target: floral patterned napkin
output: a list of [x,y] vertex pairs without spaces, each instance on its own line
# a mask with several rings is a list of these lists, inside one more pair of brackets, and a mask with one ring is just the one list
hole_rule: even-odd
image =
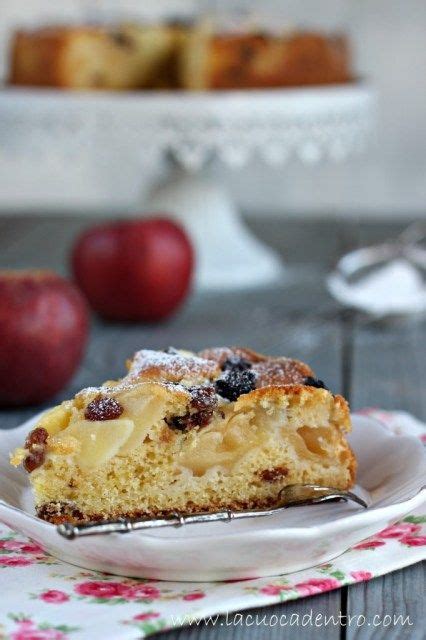
[[[47,555],[41,547],[0,524],[0,582],[2,586],[0,602],[0,640],[76,640],[86,638],[93,640],[109,637],[119,640],[142,638],[157,631],[189,624],[193,618],[213,617],[222,612],[230,612],[308,596],[367,580],[426,559],[426,503],[422,508],[366,540],[358,544],[331,563],[323,564],[307,570],[281,576],[233,582],[199,583],[158,582],[117,577],[76,568]],[[420,437],[426,445],[425,426],[408,414],[368,409],[361,412],[377,418],[396,435],[412,435]]]

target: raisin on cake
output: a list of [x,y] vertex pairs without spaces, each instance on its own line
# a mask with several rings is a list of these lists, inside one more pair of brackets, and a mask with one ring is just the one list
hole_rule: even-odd
[[244,348],[214,348],[197,353],[172,349],[163,352],[140,350],[129,363],[127,376],[117,381],[109,381],[99,388],[88,388],[43,415],[24,443],[11,456],[12,465],[22,465],[29,472],[38,516],[53,523],[91,521],[122,517],[159,516],[164,514],[265,507],[273,503],[283,486],[300,483],[312,483],[346,489],[354,483],[356,461],[344,435],[351,429],[348,404],[341,396],[332,394],[306,364],[291,359],[266,357]]

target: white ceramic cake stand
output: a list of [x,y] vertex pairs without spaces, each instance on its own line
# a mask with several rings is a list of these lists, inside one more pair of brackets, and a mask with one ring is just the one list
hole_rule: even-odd
[[[258,241],[243,223],[231,198],[222,185],[208,177],[205,167],[212,160],[217,160],[232,168],[240,167],[256,156],[269,165],[282,164],[294,156],[307,165],[326,160],[342,161],[350,154],[362,151],[369,139],[373,128],[375,98],[370,88],[361,82],[355,84],[320,88],[202,93],[164,92],[158,93],[62,92],[50,90],[6,89],[0,92],[0,149],[21,153],[32,152],[40,163],[45,154],[78,163],[80,156],[93,156],[92,161],[110,172],[112,182],[126,171],[126,163],[140,162],[142,171],[167,159],[172,161],[172,171],[163,183],[152,189],[143,203],[143,210],[167,212],[183,223],[193,240],[198,258],[197,285],[205,289],[228,289],[272,283],[282,270],[280,261],[273,251]],[[112,171],[112,167],[125,148],[126,161]]]

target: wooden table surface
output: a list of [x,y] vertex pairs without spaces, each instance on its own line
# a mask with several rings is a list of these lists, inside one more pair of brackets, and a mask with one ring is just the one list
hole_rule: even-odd
[[[108,324],[94,319],[89,348],[82,366],[72,382],[56,400],[66,398],[83,386],[94,385],[122,374],[124,359],[140,347],[161,349],[169,345],[197,350],[207,345],[245,344],[261,352],[291,356],[307,361],[334,391],[343,393],[350,401],[353,409],[369,406],[406,410],[426,421],[426,332],[424,323],[407,323],[388,325],[374,325],[351,313],[342,312],[326,292],[323,277],[340,255],[348,249],[386,239],[398,233],[405,225],[396,223],[277,220],[264,219],[249,222],[253,229],[281,253],[288,267],[283,282],[279,286],[258,291],[194,294],[183,310],[169,322],[153,326]],[[161,639],[222,640],[243,638],[247,640],[298,638],[357,639],[378,638],[419,640],[425,638],[425,604],[426,582],[425,563],[419,564],[368,582],[316,596],[252,611],[256,613],[281,614],[319,612],[327,615],[362,614],[370,621],[374,615],[396,614],[409,615],[412,626],[383,627],[330,625],[325,628],[225,626],[219,624],[168,632]],[[0,217],[0,268],[49,267],[66,274],[69,248],[76,233],[90,222],[86,216],[36,217]],[[32,407],[0,411],[0,427],[13,428],[36,411]]]

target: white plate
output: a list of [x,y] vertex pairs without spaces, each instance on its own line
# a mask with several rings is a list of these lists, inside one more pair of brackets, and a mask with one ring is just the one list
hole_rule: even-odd
[[426,499],[426,453],[418,439],[391,435],[373,418],[354,415],[353,420],[354,428],[350,440],[359,464],[357,492],[367,499],[370,508],[364,510],[356,505],[339,503],[294,508],[273,516],[236,522],[189,525],[181,529],[169,528],[148,533],[136,532],[124,535],[117,534],[67,541],[57,534],[55,526],[36,518],[26,473],[9,465],[9,452],[23,441],[25,435],[37,421],[36,417],[14,430],[2,432],[0,444],[0,521],[43,545],[53,555],[76,566],[127,576],[178,581],[210,581],[276,575],[303,569],[328,561],[362,540],[407,514]]

